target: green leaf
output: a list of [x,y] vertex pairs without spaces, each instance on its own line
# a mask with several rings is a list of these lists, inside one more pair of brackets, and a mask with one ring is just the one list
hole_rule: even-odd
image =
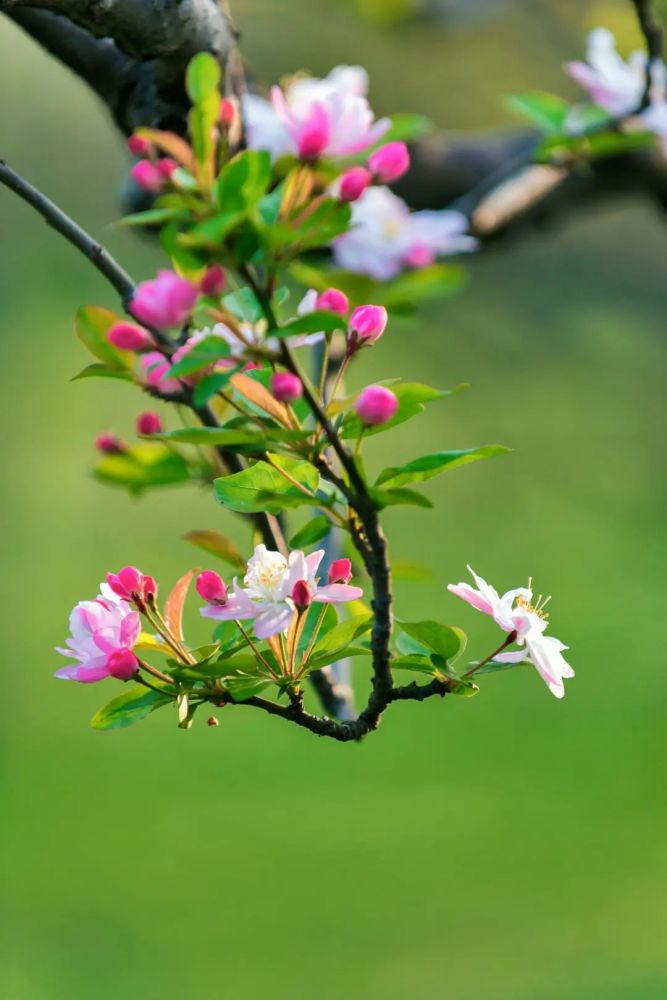
[[298,651],[301,656],[308,647],[312,639],[323,608],[326,608],[322,619],[322,623],[320,627],[322,633],[325,633],[336,627],[338,620],[336,612],[331,604],[327,605],[312,604],[308,611],[305,624],[298,645]]
[[239,212],[246,213],[255,207],[267,192],[271,179],[271,156],[266,150],[244,150],[227,163],[219,174],[216,184],[216,198],[219,206],[226,212]]
[[540,91],[536,91],[508,97],[505,102],[515,113],[529,120],[545,133],[551,134],[563,131],[567,117],[570,111],[570,104],[558,96]]
[[518,662],[505,662],[492,660],[480,667],[474,662],[469,663],[467,667],[468,670],[475,668],[475,675],[489,674],[501,672],[515,668],[515,667],[528,665],[530,661],[526,659]]
[[132,382],[133,378],[132,372],[126,369],[118,369],[99,363],[89,365],[71,379],[74,381],[98,377],[124,380]]
[[403,488],[387,489],[370,488],[369,493],[372,499],[379,509],[382,509],[389,506],[402,505],[410,505],[430,509],[434,506],[430,500],[417,491]]
[[144,718],[156,709],[173,701],[173,697],[137,684],[128,691],[113,699],[98,711],[91,720],[92,727],[101,730],[107,730],[126,727]]
[[331,527],[331,522],[326,516],[321,515],[312,519],[291,537],[289,544],[291,549],[300,549],[312,545],[319,541],[327,535]]
[[187,67],[186,74],[186,88],[188,95],[193,103],[198,104],[205,100],[210,94],[215,93],[218,89],[221,77],[221,70],[217,61],[210,53],[200,52],[192,58]]
[[240,571],[245,569],[246,561],[233,542],[219,532],[211,530],[191,530],[182,537],[200,549],[224,561]]
[[188,428],[178,428],[171,431],[149,435],[154,440],[171,441],[175,443],[186,444],[197,444],[203,446],[214,446],[219,445],[231,449],[238,446],[254,451],[266,451],[273,437],[276,441],[291,440],[291,436],[283,433],[283,429],[267,427],[265,435],[259,432],[224,428],[190,427]]
[[162,444],[148,443],[136,446],[121,453],[105,455],[93,468],[93,473],[100,481],[127,488],[132,492],[139,493],[147,488],[177,484],[190,479],[190,470],[185,459]]
[[232,376],[240,370],[240,366],[235,366],[223,371],[215,372],[202,378],[195,387],[194,392],[194,402],[196,406],[200,407],[205,405],[211,397],[219,392],[227,386],[230,381]]
[[218,213],[192,226],[186,231],[179,234],[178,243],[185,248],[202,248],[217,249],[230,233],[244,221],[245,215],[244,211],[236,210],[231,210]]
[[283,338],[305,334],[310,334],[322,332],[329,333],[346,328],[346,320],[339,314],[327,311],[314,311],[297,318],[280,327],[270,330],[268,336]]
[[351,206],[332,198],[327,197],[322,199],[315,209],[308,214],[306,218],[298,223],[290,222],[278,222],[266,229],[266,235],[271,245],[277,249],[285,247],[298,248],[299,252],[328,244],[337,236],[349,229],[351,217]]
[[118,315],[101,307],[91,306],[80,308],[77,313],[75,323],[75,331],[78,338],[89,351],[105,365],[116,370],[130,370],[135,359],[131,352],[118,350],[107,340],[106,335],[109,329],[116,324],[122,321]]
[[348,645],[332,652],[316,654],[314,651],[310,658],[306,669],[309,674],[312,670],[319,669],[341,659],[346,659],[361,656],[370,656],[372,653],[370,646],[350,646]]
[[412,142],[432,132],[434,124],[424,115],[409,113],[398,113],[391,116],[391,124],[389,130],[382,136],[381,144],[394,141]]
[[402,669],[425,674],[432,676],[442,676],[441,673],[428,656],[423,656],[415,654],[411,654],[396,658],[391,661],[391,669]]
[[[224,339],[218,336],[212,335],[206,337],[189,350],[176,364],[172,365],[168,373],[170,378],[178,378],[189,375],[208,367],[221,359],[228,358],[230,354],[230,348]],[[230,369],[230,377],[233,372]]]
[[480,448],[438,452],[426,455],[412,461],[402,466],[390,467],[383,470],[376,480],[376,486],[382,485],[387,489],[395,489],[409,483],[420,482],[431,478],[445,471],[468,463],[502,454],[510,451],[506,447],[498,445],[491,445]]
[[[251,654],[234,655],[235,651],[230,649],[225,656],[214,660],[210,657],[203,658],[195,664],[189,665],[184,665],[179,662],[171,661],[177,668],[177,677],[186,679],[210,679],[218,677],[233,677],[239,675],[244,677],[251,674],[255,679],[259,671],[256,658]],[[266,680],[266,674],[261,674],[262,680]],[[238,648],[247,648],[244,643]]]
[[[412,418],[424,410],[425,404],[442,398],[458,390],[443,391],[420,383],[400,383],[390,386],[392,392],[397,396],[399,403],[397,411],[393,418],[384,425],[368,428],[365,432],[365,436],[370,436],[390,429]],[[342,435],[343,439],[357,438],[362,430],[361,423],[354,413],[349,413],[344,420]]]
[[119,225],[131,227],[134,226],[153,226],[160,225],[171,220],[186,219],[190,218],[187,210],[183,208],[167,207],[161,208],[154,208],[122,217],[119,221]]
[[250,288],[246,286],[224,296],[222,301],[226,308],[230,310],[236,317],[242,320],[253,324],[259,322],[263,317],[263,313],[262,308],[256,297]]
[[369,631],[373,623],[373,616],[369,614],[364,614],[344,620],[334,627],[329,629],[317,643],[313,650],[312,656],[321,660],[326,657],[330,657],[329,662],[336,659],[341,653],[345,653],[345,647],[350,646],[353,640]]
[[274,683],[271,679],[259,679],[255,677],[239,675],[241,676],[226,678],[223,684],[234,700],[238,702],[244,701],[259,694]]
[[396,619],[396,623],[403,632],[441,657],[447,664],[454,661],[464,651],[467,641],[467,637],[461,629],[447,626],[431,620],[411,623]]
[[160,233],[160,241],[165,252],[172,261],[185,276],[195,277],[200,273],[207,263],[206,255],[196,250],[183,245],[181,241],[181,231],[177,221],[172,221],[163,226]]
[[[250,513],[267,510],[272,513],[277,513],[291,503],[302,502],[307,499],[299,489],[285,478],[268,462],[260,461],[238,473],[214,480],[216,500],[237,513]],[[291,478],[310,491],[315,491],[319,483],[319,473],[310,463],[274,456],[274,460],[282,466]],[[262,499],[262,494],[269,494],[268,499]]]

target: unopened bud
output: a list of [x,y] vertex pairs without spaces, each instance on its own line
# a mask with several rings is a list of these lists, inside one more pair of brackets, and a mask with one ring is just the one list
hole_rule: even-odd
[[271,379],[271,390],[274,398],[280,402],[287,403],[291,403],[300,398],[303,392],[303,386],[301,380],[295,375],[289,372],[276,372]]
[[348,584],[352,576],[352,565],[350,559],[346,558],[343,558],[333,561],[329,569],[328,580],[329,584]]
[[347,315],[349,308],[349,301],[347,296],[341,291],[335,288],[329,288],[318,296],[315,303],[316,310],[326,310],[337,313],[341,315]]
[[405,173],[410,168],[410,158],[408,149],[405,143],[400,141],[394,141],[383,145],[370,155],[368,162],[368,166],[375,179],[382,184],[389,184],[395,181]]
[[236,107],[234,102],[227,98],[223,98],[220,103],[219,116],[219,121],[222,126],[227,129],[231,127],[235,120],[237,113]]
[[200,289],[203,294],[212,297],[219,298],[226,286],[226,279],[225,272],[220,265],[215,264],[208,267],[200,283]]
[[162,422],[160,416],[156,413],[149,410],[138,415],[136,422],[136,430],[139,435],[151,435],[160,433],[163,428]]
[[312,604],[312,595],[310,587],[307,581],[303,580],[299,580],[295,584],[292,590],[291,597],[296,609],[301,612],[306,610]]
[[127,147],[132,154],[138,157],[144,156],[149,152],[151,145],[148,140],[133,133],[127,140]]
[[349,202],[354,202],[363,194],[372,182],[372,175],[365,167],[359,166],[350,167],[342,176],[339,185],[339,196],[342,201]]
[[131,175],[137,184],[143,189],[153,193],[158,193],[165,187],[165,178],[161,171],[152,163],[146,160],[142,160],[133,165],[130,171]]
[[359,395],[354,406],[354,410],[362,423],[367,426],[374,426],[381,425],[389,421],[394,415],[398,407],[398,399],[395,394],[385,387],[377,385],[371,385],[364,388]]
[[134,653],[129,649],[118,649],[111,653],[107,661],[107,667],[111,675],[117,679],[127,681],[138,672],[138,660]]
[[150,333],[143,328],[134,323],[122,321],[116,324],[107,331],[107,340],[114,346],[122,350],[135,351],[143,351],[154,347],[155,343]]
[[226,603],[227,599],[227,589],[221,577],[216,572],[208,570],[203,572],[198,575],[195,586],[200,597],[208,603],[221,605]]
[[95,445],[96,449],[104,454],[123,454],[126,450],[126,446],[124,442],[115,435],[103,433],[96,438]]
[[356,308],[352,313],[349,324],[348,348],[351,352],[361,346],[374,344],[382,335],[386,327],[388,319],[387,311],[384,307],[375,305],[363,305]]

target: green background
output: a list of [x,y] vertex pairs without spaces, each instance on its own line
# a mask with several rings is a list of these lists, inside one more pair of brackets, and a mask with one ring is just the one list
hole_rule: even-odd
[[[446,593],[445,583],[464,578],[466,561],[501,588],[520,585],[532,573],[537,589],[552,593],[552,631],[569,645],[577,674],[560,703],[528,669],[484,678],[480,697],[396,706],[375,736],[357,747],[323,741],[262,715],[226,709],[218,729],[177,730],[166,711],[125,732],[97,734],[87,724],[112,687],[57,684],[52,678],[71,605],[94,593],[105,572],[132,561],[158,577],[164,589],[197,559],[181,536],[188,528],[223,528],[247,546],[245,530],[203,491],[173,490],[135,501],[95,483],[89,474],[94,435],[104,429],[128,435],[142,401],[130,386],[68,379],[87,362],[70,329],[79,303],[116,304],[92,268],[5,190],[0,190],[0,315],[2,510],[2,886],[2,995],[10,1000],[140,997],[332,998],[547,1000],[651,1000],[667,993],[665,858],[665,460],[664,223],[649,203],[625,202],[590,210],[472,258],[467,290],[409,320],[394,320],[380,345],[363,359],[359,381],[396,374],[448,386],[470,380],[473,389],[430,408],[428,415],[369,446],[370,462],[378,468],[430,450],[503,442],[513,454],[449,473],[427,487],[436,510],[398,509],[387,517],[395,558],[431,562],[434,584],[397,583],[397,606],[405,616],[433,616],[467,628],[473,657],[487,653],[496,635],[487,621]],[[235,5],[247,55],[267,81],[301,65],[320,73],[341,60],[369,66],[377,111],[418,109],[445,127],[483,128],[510,123],[499,94],[541,87],[576,93],[561,76],[561,62],[581,52],[585,31],[604,19],[635,43],[626,3],[497,3],[477,17],[383,25],[358,17],[378,4],[240,1]],[[159,260],[153,245],[111,227],[127,155],[95,99],[10,25],[0,21],[1,154],[106,241],[137,278],[148,277]],[[204,624],[192,613],[192,636],[204,642]]]

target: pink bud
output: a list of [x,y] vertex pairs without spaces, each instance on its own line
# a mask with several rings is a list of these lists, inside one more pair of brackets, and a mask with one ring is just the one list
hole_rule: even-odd
[[154,603],[157,597],[158,587],[155,579],[151,576],[144,575],[142,582],[143,599],[150,604]]
[[160,433],[163,428],[162,422],[160,417],[156,412],[147,411],[139,414],[136,421],[136,430],[139,435],[150,435]]
[[215,571],[204,571],[198,575],[196,582],[196,590],[202,599],[211,604],[224,605],[227,601],[227,589],[221,577]]
[[95,445],[96,449],[105,454],[120,454],[126,452],[126,446],[124,442],[116,436],[111,434],[101,434],[96,438]]
[[178,169],[179,165],[174,159],[165,156],[157,161],[156,166],[162,177],[168,180],[172,177],[174,171]]
[[368,166],[375,179],[383,184],[391,183],[403,175],[410,168],[410,157],[408,149],[405,143],[400,141],[394,141],[383,145],[370,155],[368,162]]
[[377,385],[370,385],[363,389],[355,402],[354,409],[361,422],[367,426],[374,426],[386,423],[394,416],[398,407],[398,400],[395,394],[385,387]]
[[316,298],[315,307],[318,310],[328,310],[345,316],[349,310],[349,301],[347,296],[341,291],[335,288],[328,288]]
[[329,570],[328,579],[329,584],[348,584],[352,576],[352,567],[350,559],[342,558],[332,562]]
[[236,107],[233,101],[225,97],[220,103],[219,118],[220,124],[227,129],[234,123],[236,116]]
[[142,322],[152,327],[163,328],[182,326],[191,313],[199,293],[198,287],[170,270],[161,269],[155,279],[143,282],[138,285],[131,303],[132,314]]
[[138,157],[145,156],[149,151],[151,147],[150,142],[146,139],[134,134],[127,139],[127,147],[132,154]]
[[330,124],[328,115],[325,106],[315,101],[311,106],[309,116],[304,122],[300,123],[297,137],[298,154],[300,159],[310,161],[318,159],[328,145],[330,137]]
[[136,567],[126,566],[115,574],[107,574],[107,582],[112,591],[119,597],[125,600],[129,600],[134,595],[141,595],[143,591],[143,575]]
[[106,665],[111,675],[117,679],[125,681],[130,679],[138,671],[138,661],[136,655],[129,649],[125,648],[121,648],[114,651],[109,655]]
[[303,580],[299,580],[295,584],[292,590],[291,597],[297,610],[304,611],[309,607],[312,602],[312,595],[310,587],[307,581]]
[[212,297],[219,298],[226,287],[226,278],[224,270],[220,265],[215,264],[208,267],[200,282],[200,289],[203,294]]
[[141,351],[155,346],[152,336],[144,329],[135,324],[128,322],[119,322],[110,328],[107,333],[107,339],[114,346],[122,350],[137,351]]
[[295,375],[289,372],[276,372],[271,379],[271,390],[275,399],[284,403],[291,403],[300,398],[303,392],[303,387],[300,379]]
[[384,332],[388,319],[387,311],[383,306],[369,305],[363,305],[356,308],[352,313],[349,324],[348,348],[351,352],[361,346],[374,344]]
[[130,173],[138,185],[144,189],[153,193],[158,193],[165,187],[165,178],[159,169],[153,164],[146,160],[141,160],[132,166]]
[[339,190],[339,196],[342,201],[349,202],[354,202],[362,195],[372,182],[372,175],[364,166],[353,166],[346,171],[340,179]]
[[405,256],[404,260],[407,265],[416,269],[420,269],[429,266],[435,261],[436,257],[435,250],[426,244],[420,243],[415,243],[409,250]]

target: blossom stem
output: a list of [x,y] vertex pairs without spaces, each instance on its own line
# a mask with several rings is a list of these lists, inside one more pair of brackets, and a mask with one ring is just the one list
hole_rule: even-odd
[[137,683],[138,683],[160,694],[164,694],[166,693],[163,688],[160,688],[150,682],[140,675],[136,675],[135,679]]
[[171,685],[174,685],[174,679],[140,658],[136,658],[140,667],[156,678]]
[[326,613],[328,605],[323,603],[314,630],[307,648],[302,658],[300,666],[296,676],[297,681],[302,675],[303,671],[307,665],[310,656],[314,647]]
[[517,631],[512,631],[498,648],[494,649],[486,658],[479,662],[462,676],[468,678],[478,671],[483,666],[492,660],[508,646],[514,643],[517,637]]
[[251,638],[246,630],[238,619],[235,619],[235,624],[259,661],[268,671],[271,675],[273,679],[277,679],[277,676],[268,662]]
[[187,664],[191,665],[196,661],[183,646],[174,638],[157,608],[154,606],[151,608],[144,604],[144,614],[150,623],[162,637],[176,655],[178,659]]
[[322,354],[319,384],[319,393],[323,404],[326,405],[325,392],[326,394],[326,381],[328,372],[330,345],[330,335],[325,335]]

